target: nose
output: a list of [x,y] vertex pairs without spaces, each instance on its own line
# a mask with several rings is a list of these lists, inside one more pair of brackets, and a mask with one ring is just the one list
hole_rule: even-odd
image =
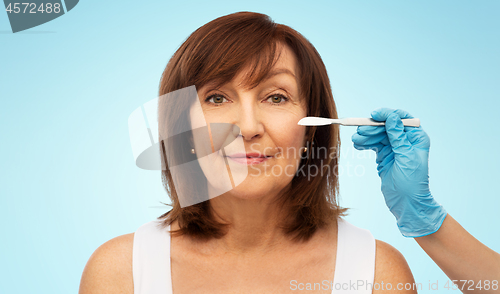
[[264,131],[264,127],[258,107],[255,104],[255,102],[248,101],[246,102],[242,102],[236,114],[236,124],[240,129],[241,134],[244,140],[249,141],[255,138],[258,138],[262,136]]

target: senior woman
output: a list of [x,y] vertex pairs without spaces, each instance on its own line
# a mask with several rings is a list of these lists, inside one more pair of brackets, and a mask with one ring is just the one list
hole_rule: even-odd
[[[337,125],[319,128],[298,126],[297,122],[305,116],[338,117],[325,67],[317,51],[303,36],[289,27],[272,22],[265,14],[243,12],[220,17],[199,28],[180,47],[169,62],[161,78],[160,97],[184,89],[186,94],[195,85],[196,95],[175,95],[159,101],[159,127],[163,169],[162,178],[174,208],[157,219],[142,226],[136,232],[115,238],[100,246],[91,257],[83,273],[79,293],[295,293],[302,290],[308,293],[415,293],[413,276],[403,256],[392,246],[373,238],[369,231],[355,227],[342,219],[347,210],[337,205],[336,197],[338,190],[339,130]],[[217,125],[230,126],[219,133],[236,135],[223,144],[217,138]],[[190,157],[199,160],[183,173],[174,174],[173,170],[190,162]],[[191,131],[181,133],[173,129],[180,125],[189,125]],[[227,177],[231,185],[223,184],[220,178]],[[311,176],[312,167],[320,170]],[[201,186],[199,174],[205,175]],[[237,150],[247,150],[242,155]]]

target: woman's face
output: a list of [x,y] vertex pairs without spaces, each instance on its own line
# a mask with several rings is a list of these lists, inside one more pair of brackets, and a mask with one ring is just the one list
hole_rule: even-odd
[[[231,81],[216,90],[210,83],[197,90],[201,107],[193,105],[190,110],[191,125],[193,129],[207,125],[211,126],[211,136],[217,132],[235,133],[238,137],[230,144],[219,150],[215,147],[218,143],[211,142],[213,153],[198,161],[207,178],[210,198],[226,193],[231,196],[248,199],[261,197],[277,193],[290,184],[298,168],[305,143],[305,127],[297,125],[298,121],[307,115],[307,108],[304,97],[299,96],[299,89],[296,57],[287,46],[282,46],[280,57],[269,76],[253,89],[247,89],[245,79],[249,69],[244,69]],[[215,130],[213,123],[235,124],[238,128],[226,128],[226,130]],[[194,144],[196,151],[207,147],[202,142],[203,138],[199,138],[194,134]]]

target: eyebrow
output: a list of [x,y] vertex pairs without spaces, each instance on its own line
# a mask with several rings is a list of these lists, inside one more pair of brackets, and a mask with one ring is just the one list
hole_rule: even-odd
[[276,75],[283,74],[288,74],[296,78],[296,77],[289,69],[283,68],[280,68],[273,70],[269,72],[269,73],[266,77],[266,79],[268,79]]
[[[290,75],[294,78],[297,79],[293,72],[286,68],[279,68],[272,70],[264,77],[263,81],[267,80],[273,77],[274,76],[281,74],[286,74]],[[219,85],[219,86],[215,88],[215,85],[218,84],[214,81],[210,82],[209,82],[202,87],[210,87],[214,88],[211,90],[219,90],[225,85]]]

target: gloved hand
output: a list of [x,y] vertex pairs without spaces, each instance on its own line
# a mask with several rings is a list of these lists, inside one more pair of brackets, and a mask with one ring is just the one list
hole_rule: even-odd
[[359,150],[373,149],[377,154],[378,173],[381,179],[381,189],[388,207],[396,218],[398,227],[404,237],[420,237],[434,233],[440,228],[447,214],[444,208],[434,200],[429,188],[428,165],[428,160],[430,144],[430,139],[421,127],[404,127],[401,119],[414,118],[404,110],[397,110],[386,108],[380,108],[371,113],[372,118],[377,121],[385,121],[385,126],[359,126],[356,133],[351,137],[355,148]]

